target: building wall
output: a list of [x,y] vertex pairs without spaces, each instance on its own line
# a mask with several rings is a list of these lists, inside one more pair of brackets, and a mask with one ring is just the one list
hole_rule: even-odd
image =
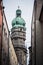
[[2,37],[3,35],[2,40],[2,65],[8,65],[8,49],[9,51],[8,47],[9,41],[8,43],[9,39],[9,31],[6,18],[4,11],[3,12],[3,32]]
[[13,46],[10,36],[9,38],[9,60],[11,65],[18,65],[18,62],[17,57]]
[[0,0],[0,65],[1,63],[1,54],[2,56],[1,52],[2,54],[1,50],[2,40],[2,1]]
[[[43,22],[41,22],[38,18],[36,21],[36,64],[39,65],[43,65],[43,60],[42,62],[43,58],[43,50],[42,52],[43,48]],[[38,5],[40,5],[40,9],[42,9],[42,4],[42,3]],[[41,10],[40,13],[41,15]],[[38,6],[37,8],[39,8]],[[40,50],[40,51],[39,52],[39,50]]]
[[31,38],[32,50],[32,65],[43,65],[43,60],[42,62],[43,58],[43,22],[42,22],[39,20],[40,16],[43,3],[43,1],[41,0],[35,0],[38,2],[34,2],[34,6],[33,10],[32,21],[31,32],[32,30],[31,34]]

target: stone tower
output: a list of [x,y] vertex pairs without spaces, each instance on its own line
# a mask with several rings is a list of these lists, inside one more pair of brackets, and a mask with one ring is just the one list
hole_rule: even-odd
[[27,65],[27,48],[25,46],[26,35],[26,31],[25,22],[23,18],[21,18],[21,10],[18,8],[16,11],[16,17],[17,18],[13,19],[12,23],[11,36],[11,37],[15,51],[18,59],[19,64],[22,65]]

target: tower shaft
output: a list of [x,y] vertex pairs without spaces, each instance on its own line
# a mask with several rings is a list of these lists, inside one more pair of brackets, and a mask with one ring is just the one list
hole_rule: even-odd
[[25,46],[26,35],[25,22],[21,17],[21,10],[17,9],[19,10],[16,10],[16,16],[18,16],[14,19],[12,23],[11,36],[13,44],[17,57],[18,61],[20,65],[27,65],[27,54],[26,56],[27,52],[27,48]]

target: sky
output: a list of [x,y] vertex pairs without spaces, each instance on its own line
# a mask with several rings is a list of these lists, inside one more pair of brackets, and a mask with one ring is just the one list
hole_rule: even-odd
[[32,16],[33,8],[34,0],[3,0],[3,4],[5,7],[4,11],[5,9],[5,13],[8,25],[10,32],[12,27],[11,23],[12,25],[12,21],[16,16],[16,10],[18,9],[18,5],[20,10],[21,8],[22,13],[21,17],[25,20],[26,24],[26,39],[25,43],[27,44],[24,44],[28,47],[31,46],[31,24]]

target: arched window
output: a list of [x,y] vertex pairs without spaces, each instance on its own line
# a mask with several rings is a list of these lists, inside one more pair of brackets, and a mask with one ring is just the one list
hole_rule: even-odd
[[18,24],[18,21],[16,21],[16,24]]

